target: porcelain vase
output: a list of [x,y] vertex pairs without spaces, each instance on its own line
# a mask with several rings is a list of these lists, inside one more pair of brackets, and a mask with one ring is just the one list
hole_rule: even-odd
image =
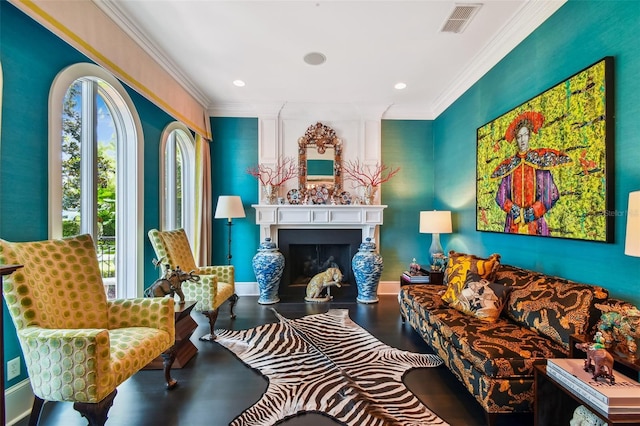
[[365,242],[361,243],[359,250],[354,256],[352,260],[352,268],[355,278],[357,286],[357,302],[368,304],[378,302],[377,291],[383,268],[383,261],[382,257],[376,250],[376,245],[372,242],[371,238],[366,238]]
[[279,302],[278,291],[285,263],[284,257],[270,238],[265,238],[264,242],[260,244],[258,251],[254,257],[252,263],[259,289],[259,296],[258,303],[263,304],[273,304]]

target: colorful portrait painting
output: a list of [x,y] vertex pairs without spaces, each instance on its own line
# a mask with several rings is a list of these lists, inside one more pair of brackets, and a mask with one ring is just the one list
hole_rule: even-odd
[[611,242],[613,235],[613,121],[613,57],[606,57],[546,91],[477,129],[477,230],[482,231],[607,242]]

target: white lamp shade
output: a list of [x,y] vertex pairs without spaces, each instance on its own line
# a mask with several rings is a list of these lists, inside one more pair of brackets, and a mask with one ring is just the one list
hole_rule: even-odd
[[433,211],[421,211],[420,214],[419,233],[426,233],[437,234],[444,233],[452,233],[451,211]]
[[629,194],[627,217],[626,235],[625,242],[625,254],[631,256],[640,257],[640,191],[636,191]]
[[234,218],[242,218],[246,217],[245,213],[240,196],[219,196],[218,201],[214,215],[214,218],[218,219],[223,218],[229,219]]

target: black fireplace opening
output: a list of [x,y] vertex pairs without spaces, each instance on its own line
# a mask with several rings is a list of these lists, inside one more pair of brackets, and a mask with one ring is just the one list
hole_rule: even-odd
[[323,272],[332,267],[338,268],[343,276],[341,287],[332,287],[328,290],[335,301],[353,301],[357,296],[357,289],[351,267],[352,258],[358,251],[362,236],[361,229],[280,229],[278,233],[278,246],[285,259],[285,266],[279,289],[279,295],[282,301],[304,301],[307,284],[317,274]]

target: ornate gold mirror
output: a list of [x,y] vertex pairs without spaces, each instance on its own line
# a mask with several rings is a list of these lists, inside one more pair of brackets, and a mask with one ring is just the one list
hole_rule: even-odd
[[342,142],[336,135],[333,129],[319,122],[314,125],[309,126],[304,135],[298,139],[299,167],[299,189],[304,192],[316,187],[323,185],[333,194],[339,193],[339,191],[342,187],[342,164],[341,160],[342,152]]

